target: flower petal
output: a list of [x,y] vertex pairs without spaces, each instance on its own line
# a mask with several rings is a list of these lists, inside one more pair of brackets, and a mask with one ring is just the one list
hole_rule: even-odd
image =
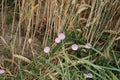
[[78,49],[78,45],[77,44],[73,44],[72,46],[72,50],[76,51]]
[[66,36],[65,35],[64,33],[60,33],[59,32],[58,37],[60,40],[64,40]]
[[48,46],[47,45],[44,49],[45,54],[46,53],[49,53],[50,51],[50,47]]
[[87,43],[85,46],[85,48],[89,49],[93,47],[92,46],[91,43]]
[[5,70],[1,69],[0,70],[0,74],[6,73],[5,72]]
[[55,42],[58,43],[62,42],[61,41],[58,37],[56,39],[55,37]]
[[84,74],[84,77],[87,78],[93,78],[93,77],[92,73],[87,73],[89,74]]

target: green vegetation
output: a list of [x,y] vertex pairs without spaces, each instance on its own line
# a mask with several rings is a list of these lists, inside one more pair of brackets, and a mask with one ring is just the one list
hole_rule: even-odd
[[60,0],[1,0],[0,3],[0,80],[119,80],[120,78],[120,1],[118,0]]

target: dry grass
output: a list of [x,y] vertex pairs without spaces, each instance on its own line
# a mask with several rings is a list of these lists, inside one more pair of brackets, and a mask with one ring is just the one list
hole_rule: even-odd
[[[12,67],[11,71],[14,71],[14,65],[17,61],[16,62],[15,55],[19,60],[19,58],[24,60],[25,61],[30,62],[29,57],[31,57],[32,53],[34,52],[35,54],[40,56],[43,52],[39,50],[39,45],[42,45],[43,47],[47,45],[49,41],[54,42],[54,39],[58,33],[63,32],[66,30],[67,32],[72,31],[78,31],[78,33],[85,42],[89,42],[93,44],[95,48],[95,46],[101,46],[101,50],[104,54],[107,59],[109,59],[111,54],[109,53],[112,46],[112,45],[116,44],[117,48],[119,48],[120,50],[119,44],[120,46],[120,2],[119,0],[12,0],[8,1],[10,0],[4,0],[0,1],[0,30],[0,46],[2,54],[3,56],[5,52],[4,58],[8,60],[8,61],[12,63]],[[12,16],[12,17],[10,24],[7,18],[8,15]],[[101,38],[104,35],[108,36],[106,40]],[[14,3],[12,7],[9,3],[13,3],[13,1],[14,1]],[[3,66],[5,67],[5,64],[0,64]],[[4,52],[3,50],[7,50]],[[79,26],[79,28],[76,27]],[[24,56],[26,57],[21,57]],[[48,76],[51,77],[53,76]]]

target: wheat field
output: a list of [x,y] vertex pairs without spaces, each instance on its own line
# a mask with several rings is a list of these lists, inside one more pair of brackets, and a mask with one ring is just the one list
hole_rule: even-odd
[[[92,80],[119,80],[120,78],[120,20],[120,0],[0,0],[0,69],[6,72],[0,75],[0,80],[89,80],[83,75],[90,72],[93,75]],[[65,40],[62,40],[59,44],[55,42],[55,37],[61,33],[65,33]],[[76,51],[71,50],[71,44],[77,44],[80,48]],[[50,52],[47,54],[45,54],[44,49],[46,46],[50,46]],[[90,42],[91,46],[89,50],[84,45]]]

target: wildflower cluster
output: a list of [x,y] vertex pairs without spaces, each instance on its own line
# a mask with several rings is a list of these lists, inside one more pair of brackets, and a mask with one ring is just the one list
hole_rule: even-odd
[[[63,40],[64,40],[66,36],[65,35],[64,33],[62,33],[58,34],[58,35],[55,39],[55,43],[59,43]],[[47,46],[44,48],[44,53],[49,53],[50,52],[50,48],[51,47]]]
[[55,43],[59,43],[63,40],[64,40],[66,36],[65,35],[64,33],[61,33],[57,35],[59,36],[55,38]]
[[[57,37],[56,37],[54,41],[56,41],[54,42],[58,44],[59,43],[66,38],[65,34],[63,33],[59,33]],[[71,47],[71,48],[73,51],[77,51],[79,47],[77,44],[73,44]],[[49,53],[50,51],[50,47],[48,46],[47,45],[44,49],[44,53]],[[88,43],[84,46],[86,49],[89,49],[93,46],[89,43]]]

